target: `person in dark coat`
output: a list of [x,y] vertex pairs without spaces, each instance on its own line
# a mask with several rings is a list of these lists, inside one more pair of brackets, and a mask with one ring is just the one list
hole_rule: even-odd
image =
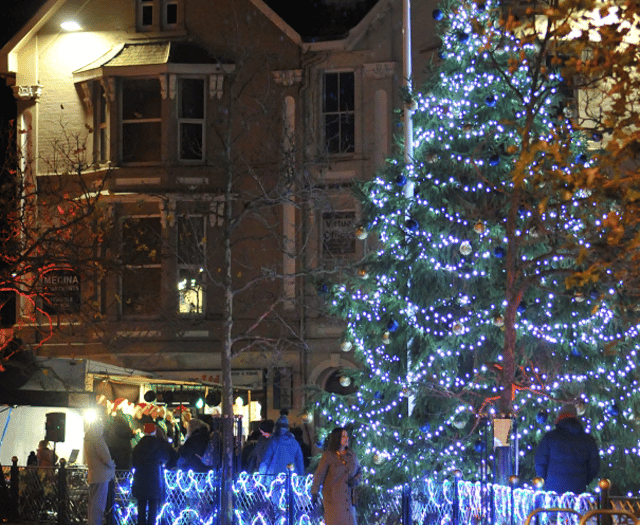
[[267,447],[259,467],[260,474],[275,475],[288,472],[288,464],[294,464],[294,473],[300,475],[304,475],[304,464],[302,451],[300,446],[289,429],[289,423],[286,415],[281,415],[276,422],[274,433],[267,443]]
[[275,428],[275,423],[271,418],[260,422],[258,430],[260,435],[259,435],[255,444],[248,455],[247,462],[245,468],[246,472],[257,472],[269,442],[269,440]]
[[187,432],[185,441],[178,451],[177,469],[185,471],[191,470],[194,472],[206,472],[211,469],[202,461],[209,443],[209,428],[204,422],[199,419],[190,419],[187,424]]
[[132,440],[134,436],[133,430],[123,415],[117,414],[108,421],[106,426],[105,439],[112,458],[116,465],[116,470],[130,470],[132,466]]
[[545,480],[544,490],[551,491],[561,494],[567,492],[578,494],[584,493],[588,484],[595,478],[599,471],[600,461],[598,447],[594,438],[585,432],[583,426],[577,418],[576,406],[568,405],[563,407],[556,421],[556,428],[546,433],[543,437],[537,449],[535,456],[535,463],[536,475]]
[[169,444],[160,438],[156,436],[156,427],[152,422],[144,425],[144,435],[132,451],[132,462],[134,470],[132,492],[138,503],[138,525],[155,525],[158,509],[165,494],[164,465],[169,461]]

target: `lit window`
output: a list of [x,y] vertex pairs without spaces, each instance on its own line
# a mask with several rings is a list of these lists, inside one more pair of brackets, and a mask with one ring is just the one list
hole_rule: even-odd
[[161,250],[162,242],[160,217],[127,217],[122,222],[121,238],[122,242],[122,258],[127,270],[123,272],[121,296],[122,300],[122,312],[123,316],[142,315],[157,315],[161,297]]
[[177,226],[178,284],[179,306],[179,313],[185,315],[200,315],[204,313],[204,304],[205,292],[203,284],[203,272],[206,263],[205,258],[206,237],[204,216],[199,215],[178,216]]
[[204,156],[203,146],[204,144],[204,125],[205,105],[204,80],[197,78],[181,78],[179,81],[179,109],[178,114],[180,160],[203,160]]
[[156,162],[161,160],[161,96],[159,79],[155,78],[147,79],[124,79],[122,91],[122,159],[123,163]]
[[340,73],[326,73],[324,77],[324,90],[323,108],[325,143],[328,154],[351,153],[355,151],[355,137],[354,124],[355,120],[354,79],[354,72],[342,72]]

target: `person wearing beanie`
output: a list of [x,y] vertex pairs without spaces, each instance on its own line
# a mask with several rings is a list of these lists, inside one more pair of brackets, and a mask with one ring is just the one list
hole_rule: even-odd
[[299,444],[293,435],[289,430],[289,422],[286,415],[282,414],[276,421],[273,434],[267,442],[267,446],[259,466],[259,470],[260,474],[265,474],[274,476],[280,473],[286,473],[290,464],[294,466],[293,472],[299,475],[304,475],[304,464],[302,451]]
[[545,480],[544,491],[553,491],[560,494],[567,492],[580,494],[585,492],[588,484],[596,477],[599,471],[600,462],[598,446],[594,438],[585,431],[577,416],[577,411],[575,405],[565,405],[560,411],[556,420],[555,428],[544,435],[536,451],[535,458],[535,465],[536,475]]
[[133,496],[137,499],[138,515],[138,525],[155,525],[158,510],[165,494],[164,467],[170,459],[170,446],[168,442],[157,436],[157,429],[154,423],[146,423],[143,428],[144,435],[133,449],[132,456],[132,464],[134,469],[132,491]]

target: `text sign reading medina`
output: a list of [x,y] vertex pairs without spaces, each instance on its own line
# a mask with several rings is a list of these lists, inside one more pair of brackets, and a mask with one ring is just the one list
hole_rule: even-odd
[[42,275],[43,303],[43,310],[50,314],[78,313],[80,311],[81,293],[81,282],[79,274],[72,270],[51,270]]

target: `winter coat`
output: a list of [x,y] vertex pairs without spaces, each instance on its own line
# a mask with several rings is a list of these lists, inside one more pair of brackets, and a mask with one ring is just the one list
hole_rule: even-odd
[[108,448],[102,433],[102,426],[95,422],[92,427],[85,433],[84,452],[84,459],[88,468],[88,474],[88,484],[108,482],[115,477],[115,463],[112,459]]
[[206,427],[196,428],[180,448],[178,454],[177,468],[184,471],[191,470],[195,472],[205,472],[210,470],[208,466],[204,464],[201,458],[204,457],[209,441],[209,432]]
[[560,493],[571,492],[575,494],[584,493],[588,484],[598,475],[600,461],[598,448],[595,439],[585,432],[580,422],[574,416],[558,421],[555,429],[548,432],[544,435],[537,449],[535,456],[536,475],[545,479],[544,490]]
[[286,431],[281,434],[273,434],[268,440],[266,449],[259,467],[260,474],[276,475],[280,473],[287,473],[289,464],[294,464],[294,473],[300,475],[304,475],[304,465],[302,451],[299,444],[291,432]]
[[353,488],[359,484],[361,479],[361,470],[356,455],[348,448],[343,458],[338,457],[335,451],[324,451],[314,474],[311,490],[311,494],[317,494],[322,486],[325,525],[356,525],[356,516],[352,492]]
[[132,492],[133,496],[140,500],[163,500],[165,493],[164,466],[169,460],[170,456],[170,444],[157,436],[145,435],[135,447],[132,453],[132,465],[135,470],[133,478]]
[[115,463],[118,470],[127,470],[131,469],[132,439],[134,435],[133,431],[126,420],[122,416],[116,415],[110,422],[107,427],[105,434],[105,438],[111,454],[111,456]]

